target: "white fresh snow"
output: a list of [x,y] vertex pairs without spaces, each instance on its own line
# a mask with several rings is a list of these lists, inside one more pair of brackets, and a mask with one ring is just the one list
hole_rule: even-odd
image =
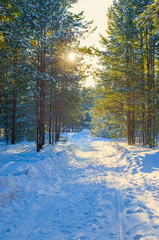
[[36,153],[34,144],[30,144],[24,143],[6,147],[1,144],[0,149],[0,240],[6,240],[107,240],[111,239],[124,240],[155,240],[159,239],[159,149],[155,149],[151,150],[147,148],[136,146],[129,146],[125,143],[95,138],[90,136],[86,130],[81,133],[69,134],[67,143],[60,142],[57,146],[45,146],[40,153]]

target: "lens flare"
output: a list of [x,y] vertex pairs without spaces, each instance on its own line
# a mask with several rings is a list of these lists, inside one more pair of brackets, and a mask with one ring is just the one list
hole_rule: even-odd
[[71,62],[75,61],[76,57],[76,54],[74,53],[69,53],[68,57],[70,61],[73,61]]

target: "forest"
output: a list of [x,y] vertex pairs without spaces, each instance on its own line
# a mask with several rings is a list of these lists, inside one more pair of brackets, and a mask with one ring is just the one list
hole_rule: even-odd
[[159,38],[159,1],[135,1],[120,0],[114,2],[107,13],[108,23],[107,37],[101,36],[101,43],[103,47],[103,51],[98,51],[100,62],[103,67],[99,74],[100,79],[96,89],[96,98],[93,110],[92,110],[94,130],[99,135],[118,137],[127,137],[129,145],[134,145],[135,143],[139,143],[143,145],[147,145],[151,148],[156,146],[158,141],[159,123]]
[[[1,44],[1,74],[0,91],[1,106],[0,104],[1,121],[0,128],[4,130],[4,137],[7,143],[15,144],[18,141],[27,140],[31,141],[36,140],[37,144],[37,152],[45,143],[45,138],[48,134],[49,144],[54,144],[59,140],[61,129],[74,128],[80,121],[82,99],[81,98],[81,90],[80,81],[82,77],[80,73],[81,69],[80,62],[82,58],[82,54],[79,49],[79,38],[89,30],[89,23],[83,20],[83,13],[76,15],[70,11],[71,6],[75,1],[59,1],[37,0],[21,1],[2,1],[2,21]],[[74,51],[78,57],[74,60]]]
[[[157,146],[159,129],[159,10],[159,0],[130,1],[124,0],[114,1],[107,14],[108,22],[107,36],[101,36],[101,49],[92,48],[92,52],[79,46],[82,38],[91,32],[91,22],[86,22],[83,12],[74,15],[70,9],[77,0],[1,0],[1,19],[0,48],[1,52],[0,69],[1,73],[0,80],[0,132],[2,140],[9,144],[14,144],[19,141],[25,140],[30,141],[36,141],[38,153],[46,141],[51,145],[59,141],[61,132],[78,130],[87,126],[85,119],[90,121],[92,134],[97,136],[119,138],[123,137],[128,139],[128,144],[132,146],[136,143],[147,145],[151,148]],[[82,82],[86,75],[87,68],[84,64],[83,58],[86,53],[97,55],[99,59],[99,65],[94,73],[96,86],[90,89],[84,88]]]

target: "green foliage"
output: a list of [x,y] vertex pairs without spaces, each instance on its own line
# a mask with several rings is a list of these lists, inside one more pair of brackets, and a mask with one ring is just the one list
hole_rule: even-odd
[[145,11],[141,14],[139,16],[136,20],[135,23],[136,21],[137,26],[142,27],[148,27],[151,20],[151,23],[153,27],[153,32],[157,34],[158,34],[159,30],[159,2],[158,0],[154,0],[153,3],[147,6]]
[[[113,133],[116,128],[116,135],[128,136],[128,144],[134,144],[136,139],[151,147],[156,145],[158,128],[157,124],[158,114],[158,52],[158,42],[159,38],[157,33],[158,23],[158,2],[146,1],[136,1],[120,0],[114,2],[107,15],[108,17],[108,37],[101,36],[101,43],[103,47],[104,51],[98,51],[99,60],[103,68],[100,72],[100,77],[95,98],[96,98],[92,117],[95,123],[93,127],[96,131],[101,125],[101,129],[105,128],[105,131],[109,133],[108,129],[111,128]],[[154,18],[150,17],[150,12]]]
[[[70,10],[72,4],[78,2],[75,0],[68,1],[50,0],[7,0],[1,2],[1,8],[2,30],[0,35],[1,57],[0,68],[1,72],[0,87],[0,101],[1,99],[0,111],[1,115],[0,128],[4,128],[7,142],[12,139],[12,143],[26,137],[35,139],[35,135],[41,138],[44,134],[49,125],[52,131],[57,130],[56,124],[60,132],[62,126],[69,122],[74,124],[79,123],[81,107],[80,82],[81,78],[80,71],[80,54],[83,54],[79,47],[79,39],[88,30],[90,23],[83,21],[84,17],[83,13],[74,15]],[[74,50],[78,56],[75,63],[69,62],[67,54]]]

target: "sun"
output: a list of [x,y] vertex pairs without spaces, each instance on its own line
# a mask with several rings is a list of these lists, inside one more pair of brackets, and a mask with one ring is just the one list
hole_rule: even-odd
[[68,59],[73,62],[73,60],[74,62],[76,58],[76,54],[72,52],[70,54],[69,52]]

